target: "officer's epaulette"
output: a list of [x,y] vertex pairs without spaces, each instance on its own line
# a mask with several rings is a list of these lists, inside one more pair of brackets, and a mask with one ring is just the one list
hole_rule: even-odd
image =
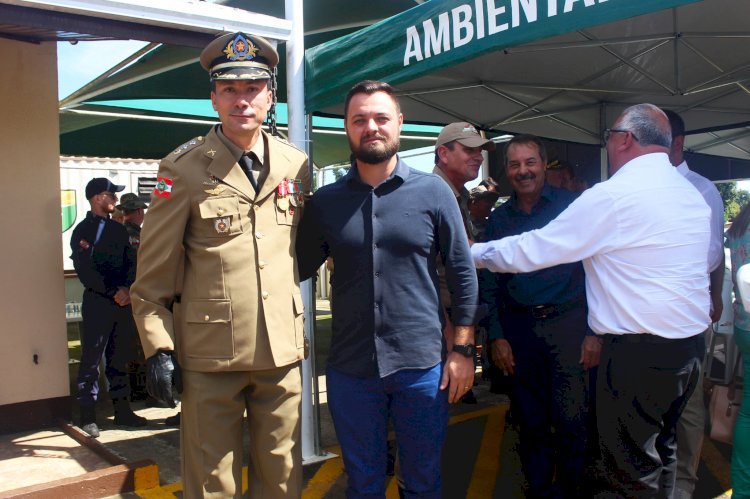
[[197,146],[203,144],[205,139],[201,136],[194,138],[178,147],[173,151],[169,154],[169,158],[173,161],[175,161],[187,152],[191,150]]
[[269,136],[278,141],[284,144],[296,149],[304,154],[308,154],[306,152],[287,140],[281,136],[268,134],[268,136]]

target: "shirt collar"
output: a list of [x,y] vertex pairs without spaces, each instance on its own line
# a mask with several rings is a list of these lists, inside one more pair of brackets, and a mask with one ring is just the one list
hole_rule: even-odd
[[686,162],[686,161],[683,160],[676,168],[684,177],[690,170]]
[[[435,165],[433,169],[432,173],[438,176],[444,180],[448,185],[456,198],[463,197],[463,192],[458,190],[449,179],[443,170],[439,166]],[[464,187],[462,190],[466,190]]]
[[[216,130],[217,135],[221,141],[231,152],[234,157],[238,160],[246,152],[231,141],[222,131],[221,126],[217,125]],[[255,143],[249,152],[254,153],[259,162],[263,165],[265,161],[265,140],[262,131],[259,139]]]
[[613,178],[615,177],[623,171],[644,168],[653,168],[656,166],[669,166],[670,168],[674,168],[669,160],[667,153],[661,152],[654,152],[635,157],[628,162],[610,177]]
[[[397,154],[397,163],[395,168],[391,175],[383,182],[384,184],[391,181],[396,177],[401,178],[402,182],[406,181],[410,174],[410,168],[402,161]],[[359,183],[363,183],[360,178],[357,167],[356,160],[352,159],[350,168],[344,178],[348,184],[354,181]]]
[[[551,186],[545,181],[542,190],[540,194],[540,201],[542,197],[547,201],[551,200],[553,196],[553,190]],[[514,190],[506,203],[508,207],[512,208],[516,210],[517,199],[517,195]]]

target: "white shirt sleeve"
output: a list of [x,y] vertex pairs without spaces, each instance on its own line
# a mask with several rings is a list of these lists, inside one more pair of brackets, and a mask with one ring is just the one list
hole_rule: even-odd
[[508,272],[513,273],[528,272],[564,263],[580,261],[595,254],[606,251],[617,246],[618,232],[618,214],[615,208],[615,202],[604,187],[600,184],[586,191],[556,218],[545,227],[518,235],[483,243],[475,243],[471,249],[473,259],[477,268],[486,268],[495,272]]

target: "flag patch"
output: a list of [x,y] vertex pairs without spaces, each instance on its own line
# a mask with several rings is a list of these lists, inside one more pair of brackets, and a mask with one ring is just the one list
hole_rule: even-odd
[[153,194],[160,197],[170,198],[173,185],[173,180],[165,177],[158,177],[154,189]]

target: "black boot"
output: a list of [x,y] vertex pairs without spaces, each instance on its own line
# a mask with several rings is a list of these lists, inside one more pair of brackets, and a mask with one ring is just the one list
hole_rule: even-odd
[[113,399],[114,411],[114,424],[117,426],[122,426],[139,427],[144,426],[148,423],[146,419],[134,413],[127,398],[121,398],[117,399]]
[[80,429],[91,437],[96,439],[100,434],[96,419],[95,409],[94,405],[80,405]]
[[167,426],[180,426],[181,420],[181,412],[179,412],[174,415],[166,418],[165,419],[164,424]]

